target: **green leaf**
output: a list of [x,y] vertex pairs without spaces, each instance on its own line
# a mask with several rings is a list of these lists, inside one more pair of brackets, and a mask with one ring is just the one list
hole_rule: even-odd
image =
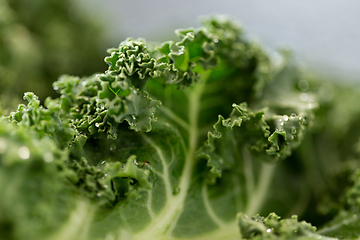
[[52,139],[46,136],[40,139],[37,132],[22,125],[17,125],[9,123],[2,119],[0,122],[0,191],[2,195],[0,199],[0,223],[1,239],[46,239],[50,233],[55,232],[67,219],[74,208],[76,203],[75,197],[77,192],[67,180],[66,174],[58,169],[63,168],[67,155],[66,151],[61,151]]
[[359,218],[360,202],[360,172],[358,168],[352,176],[352,185],[345,193],[345,201],[346,203],[344,208],[340,210],[338,214],[329,222],[324,225],[318,232],[327,236],[336,237],[340,239],[353,239],[358,238],[360,233],[359,226],[360,222]]
[[122,79],[129,79],[131,83],[135,88],[139,88],[141,89],[145,86],[148,79],[158,77],[161,73],[164,64],[158,64],[156,60],[151,56],[147,46],[143,39],[139,39],[135,40],[128,38],[120,44],[118,48],[109,49],[108,51],[111,55],[105,58],[105,61],[109,66],[108,70],[105,72],[113,76],[118,76]]
[[26,126],[34,130],[42,137],[48,135],[52,137],[61,149],[66,149],[74,137],[76,131],[70,127],[68,120],[61,120],[62,114],[61,115],[60,105],[56,102],[46,101],[47,108],[42,107],[38,98],[34,93],[29,92],[24,94],[24,100],[26,99],[28,102],[27,106],[20,104],[16,112],[12,112],[8,117],[9,121],[15,122],[19,125]]
[[288,219],[282,219],[274,213],[270,213],[266,218],[256,215],[250,218],[246,214],[240,213],[238,215],[238,223],[240,228],[241,236],[244,239],[272,240],[273,239],[298,239],[307,240],[324,239],[328,240],[333,239],[328,237],[319,235],[320,234],[315,233],[316,227],[310,226],[312,225],[304,221],[298,221],[298,217],[295,215]]
[[[40,203],[49,199],[41,191],[47,191],[46,178],[50,175],[49,184],[55,182],[54,196],[64,191],[71,207],[65,209],[57,228],[39,227],[39,234],[45,232],[43,239],[133,239],[165,240],[188,239],[292,239],[331,239],[320,234],[338,237],[354,236],[359,202],[358,175],[354,178],[354,186],[346,194],[344,206],[335,219],[317,233],[316,228],[305,222],[299,222],[296,216],[287,218],[295,213],[300,214],[314,211],[314,196],[323,192],[313,192],[327,188],[308,185],[313,176],[308,167],[315,165],[318,145],[322,155],[328,141],[315,142],[322,127],[314,117],[331,112],[330,100],[323,106],[324,99],[309,86],[298,66],[288,53],[265,51],[262,46],[247,39],[236,22],[222,17],[213,17],[204,20],[202,28],[177,30],[180,41],[148,45],[144,40],[127,39],[116,48],[110,49],[105,61],[109,66],[106,72],[82,78],[63,74],[54,84],[61,97],[53,99],[47,98],[44,108],[32,92],[24,95],[29,104],[19,106],[18,110],[6,118],[11,123],[5,123],[0,140],[0,153],[4,179],[12,179],[14,187],[0,186],[8,191],[16,191],[16,179],[27,187],[26,182],[31,180],[31,171],[27,171],[22,181],[20,173],[6,170],[16,164],[22,168],[28,166],[21,159],[24,154],[46,159],[42,148],[51,145],[51,153],[57,155],[56,165],[40,173],[44,175],[34,197]],[[10,198],[0,205],[9,209],[7,213],[28,216],[28,205],[18,197],[14,197],[20,210],[12,210]],[[17,221],[8,216],[1,227],[5,229],[9,222],[15,226]],[[267,218],[259,217],[274,211],[286,217],[282,220],[272,212]],[[38,236],[25,226],[23,235]],[[16,238],[21,230],[12,230],[7,236]],[[345,125],[357,118],[355,113],[351,115]],[[16,145],[15,136],[21,136],[21,144]],[[24,224],[29,222],[31,217],[24,217]],[[14,142],[14,147],[8,149],[8,144]],[[22,139],[30,131],[31,137]],[[315,212],[320,221],[322,216]]]

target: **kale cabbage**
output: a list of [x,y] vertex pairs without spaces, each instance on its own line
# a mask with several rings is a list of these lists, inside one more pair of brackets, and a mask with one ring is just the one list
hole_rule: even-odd
[[[109,70],[87,77],[63,75],[52,85],[61,97],[46,99],[43,106],[34,92],[23,95],[28,104],[20,104],[17,110],[0,120],[0,239],[84,239],[146,239],[150,240],[193,239],[315,239],[356,238],[360,232],[360,223],[357,215],[360,210],[360,171],[354,171],[358,166],[358,139],[360,108],[353,103],[360,99],[356,90],[339,87],[307,75],[290,53],[284,50],[272,51],[247,38],[237,23],[224,17],[205,18],[200,29],[176,30],[179,42],[149,43],[142,39],[125,39],[118,48],[108,49],[109,56],[105,58]],[[318,230],[310,224],[299,220],[297,216],[322,227]]]

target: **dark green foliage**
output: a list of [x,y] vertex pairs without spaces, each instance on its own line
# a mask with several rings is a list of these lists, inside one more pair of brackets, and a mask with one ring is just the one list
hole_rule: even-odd
[[[126,239],[168,240],[185,239],[288,239],[305,240],[355,237],[359,228],[359,173],[355,174],[350,183],[347,178],[358,166],[359,107],[347,105],[357,100],[358,92],[352,89],[338,89],[319,80],[308,79],[287,51],[270,52],[245,37],[238,23],[223,17],[212,17],[204,20],[202,28],[177,30],[180,41],[148,44],[142,39],[127,39],[107,52],[111,55],[105,58],[109,69],[87,77],[63,75],[52,85],[60,96],[46,98],[43,105],[34,93],[28,92],[23,95],[28,104],[20,104],[17,110],[3,117],[0,122],[0,192],[4,197],[0,198],[0,236],[6,239],[67,239],[71,240]],[[13,3],[20,11],[27,4],[41,8],[62,3]],[[319,230],[292,214],[313,220],[319,225],[325,225]],[[36,21],[28,27],[38,34],[43,32]],[[336,97],[330,98],[322,92],[324,88],[331,89]],[[277,215],[273,211],[281,213],[283,220]]]

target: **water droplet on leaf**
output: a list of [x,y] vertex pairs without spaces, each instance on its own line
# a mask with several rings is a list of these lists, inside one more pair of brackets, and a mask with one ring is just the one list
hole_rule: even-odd
[[114,144],[113,143],[110,147],[110,151],[112,151],[116,150],[116,145]]
[[300,80],[298,83],[298,86],[301,91],[307,91],[309,88],[309,84],[307,80],[303,79],[304,80]]
[[305,101],[304,102],[308,101],[309,98],[307,94],[306,93],[302,93],[300,96],[301,101]]

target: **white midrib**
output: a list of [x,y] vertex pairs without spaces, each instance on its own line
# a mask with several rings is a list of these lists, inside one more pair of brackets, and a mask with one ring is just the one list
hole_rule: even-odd
[[182,213],[183,207],[190,185],[192,172],[195,165],[195,152],[198,146],[198,137],[199,133],[198,120],[200,109],[200,102],[204,89],[207,76],[203,76],[203,82],[194,85],[188,92],[188,112],[189,116],[188,135],[188,141],[189,145],[186,153],[185,162],[179,184],[180,191],[177,195],[167,194],[167,196],[170,196],[165,206],[152,222],[143,230],[134,236],[134,239],[145,239],[149,240],[154,239],[155,240],[162,238],[166,235],[171,239],[171,234],[176,225],[177,221]]
[[268,193],[273,176],[276,168],[276,164],[270,163],[262,162],[257,186],[253,188],[255,190],[248,189],[248,199],[246,208],[244,212],[250,216],[252,216],[258,213],[261,209],[266,199],[266,196]]
[[65,239],[72,240],[83,240],[88,239],[89,227],[90,227],[91,219],[93,219],[93,215],[96,209],[92,204],[85,200],[80,199],[77,203],[76,207],[72,212],[67,222],[56,232],[52,236],[46,239],[55,240],[61,240]]

